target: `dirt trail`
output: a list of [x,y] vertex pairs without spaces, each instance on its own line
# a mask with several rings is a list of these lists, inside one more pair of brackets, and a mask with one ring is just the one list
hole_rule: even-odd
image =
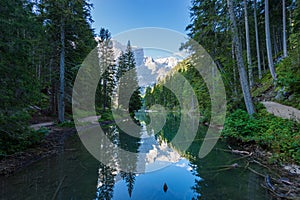
[[276,116],[286,119],[293,119],[300,123],[300,110],[297,109],[292,107],[283,105],[275,102],[267,101],[265,102],[261,102],[266,108],[268,112],[275,115]]

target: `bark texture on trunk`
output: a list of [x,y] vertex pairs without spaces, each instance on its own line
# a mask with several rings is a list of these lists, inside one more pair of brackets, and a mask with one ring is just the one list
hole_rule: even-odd
[[253,87],[253,77],[252,60],[251,56],[250,39],[249,28],[248,17],[247,4],[247,0],[244,0],[244,5],[245,21],[246,38],[247,60],[248,66],[249,83],[251,88]]
[[245,68],[243,59],[242,54],[242,46],[240,41],[238,37],[237,26],[235,17],[234,12],[232,0],[227,0],[227,4],[229,12],[231,24],[231,28],[233,36],[233,42],[235,47],[235,51],[238,68],[239,73],[240,77],[240,81],[243,93],[244,99],[248,114],[251,115],[256,112],[255,111],[249,87],[247,74]]
[[258,69],[259,79],[263,78],[262,77],[261,61],[260,54],[259,36],[258,29],[257,14],[256,5],[256,1],[258,0],[254,0],[254,16],[255,28],[256,42],[257,58],[257,63]]
[[273,79],[276,80],[277,80],[277,76],[275,70],[272,55],[272,49],[270,33],[269,16],[269,0],[265,0],[265,23],[266,41],[267,53],[268,61],[268,65]]
[[285,0],[282,0],[283,18],[283,49],[284,57],[287,57],[288,53],[287,52],[287,48],[286,33],[286,11]]
[[65,109],[64,102],[64,80],[65,62],[65,34],[64,19],[61,19],[61,44],[60,61],[60,80],[59,93],[58,110],[58,119],[60,123],[64,122],[64,107]]

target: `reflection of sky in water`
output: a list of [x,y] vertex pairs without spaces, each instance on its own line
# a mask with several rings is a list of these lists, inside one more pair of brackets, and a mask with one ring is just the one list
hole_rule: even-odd
[[179,153],[173,149],[169,147],[167,143],[161,139],[160,138],[156,139],[154,134],[152,130],[146,130],[146,126],[142,122],[142,134],[141,139],[140,146],[138,151],[142,153],[138,155],[138,159],[137,168],[142,167],[143,167],[145,172],[149,172],[157,170],[179,161],[181,157]]
[[[215,170],[219,167],[232,161],[237,162],[241,167],[246,165],[245,160],[235,160],[241,157],[236,155],[221,151],[213,151],[205,158],[200,160],[196,157],[189,157],[190,163],[186,158],[181,158],[177,161],[162,169],[144,174],[128,175],[123,179],[119,171],[99,166],[99,162],[92,157],[85,149],[78,137],[69,137],[64,146],[72,151],[67,150],[61,154],[40,161],[11,176],[0,179],[0,199],[47,199],[51,198],[57,189],[61,181],[64,180],[57,195],[58,199],[96,199],[96,192],[101,192],[101,190],[96,191],[97,181],[101,179],[104,181],[99,182],[98,189],[102,189],[103,193],[98,199],[111,199],[109,198],[103,198],[105,194],[115,200],[138,199],[191,199],[199,194],[204,199],[253,199],[257,200],[272,199],[272,196],[260,185],[265,180],[243,167],[232,170],[216,173]],[[147,152],[154,149],[153,144],[158,150],[167,149],[165,144],[160,145],[150,137],[151,132],[147,133],[145,129],[143,129],[144,136],[142,142]],[[187,152],[192,156],[196,154],[199,149],[197,144],[191,147],[192,152]],[[265,169],[258,165],[253,164],[253,167],[263,174]],[[130,199],[127,185],[128,187],[128,182],[132,183],[132,195]],[[219,143],[217,147],[222,150],[227,147],[225,143]],[[169,188],[166,193],[162,190],[165,182]],[[168,125],[165,130],[169,132],[173,131]],[[135,165],[138,161],[136,158],[131,164]],[[174,118],[170,118],[167,123],[173,122]],[[141,146],[135,145],[135,148],[141,149]],[[98,169],[103,174],[98,176]],[[133,181],[125,180],[132,177]],[[201,174],[201,178],[197,177]]]
[[[167,167],[157,171],[139,175],[136,178],[135,184],[133,190],[131,198],[130,198],[125,181],[121,180],[116,183],[114,189],[114,194],[113,199],[147,199],[177,199],[179,200],[196,198],[195,194],[192,188],[195,184],[196,180],[200,181],[202,179],[193,175],[191,171],[188,160],[182,158],[180,161]],[[163,191],[163,186],[165,182],[168,187],[167,193]]]
[[[145,123],[141,123],[142,127],[141,130],[140,145],[138,151],[139,153],[137,157],[136,168],[144,169],[146,173],[140,174],[134,174],[132,194],[130,198],[128,188],[128,184],[122,175],[122,171],[109,169],[110,177],[114,183],[113,188],[113,199],[181,199],[190,199],[197,197],[192,188],[195,184],[196,181],[201,181],[202,179],[194,175],[193,170],[188,160],[180,156],[178,152],[170,147],[163,139],[155,137],[153,130],[147,131]],[[97,197],[101,192],[101,188],[107,188],[101,180],[104,182],[106,173],[99,168],[99,177],[103,178],[98,179],[97,192]],[[163,189],[164,183],[166,183],[168,187],[167,193]]]

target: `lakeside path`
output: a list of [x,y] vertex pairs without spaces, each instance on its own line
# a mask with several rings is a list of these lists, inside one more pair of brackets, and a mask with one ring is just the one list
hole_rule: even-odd
[[292,107],[283,105],[278,103],[269,101],[264,101],[266,102],[261,102],[266,108],[268,112],[275,115],[276,116],[286,119],[296,120],[299,124],[300,122],[300,110],[297,109]]

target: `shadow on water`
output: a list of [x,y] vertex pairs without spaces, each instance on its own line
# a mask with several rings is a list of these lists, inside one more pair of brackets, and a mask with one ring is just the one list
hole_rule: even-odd
[[[73,136],[66,141],[65,151],[60,155],[45,159],[29,167],[10,177],[0,179],[1,187],[0,199],[103,199],[119,199],[123,200],[130,199],[197,199],[272,199],[261,186],[260,188],[261,178],[242,167],[227,170],[226,166],[236,163],[240,166],[246,165],[245,160],[239,159],[241,157],[218,150],[225,148],[225,144],[218,142],[215,148],[203,160],[197,157],[207,128],[199,125],[198,118],[190,116],[183,119],[190,120],[189,127],[182,127],[180,134],[178,131],[182,116],[173,113],[167,114],[166,123],[161,131],[155,136],[151,127],[146,126],[149,122],[148,115],[139,113],[138,117],[141,125],[139,138],[125,134],[115,124],[105,128],[106,135],[112,143],[111,148],[100,149],[101,152],[109,156],[110,165],[104,165],[92,157],[87,151],[77,136]],[[121,153],[120,149],[135,153],[134,157]],[[126,171],[121,171],[123,164],[126,164]],[[145,171],[145,173],[134,173],[138,171]],[[196,135],[192,134],[193,130],[197,131]]]

